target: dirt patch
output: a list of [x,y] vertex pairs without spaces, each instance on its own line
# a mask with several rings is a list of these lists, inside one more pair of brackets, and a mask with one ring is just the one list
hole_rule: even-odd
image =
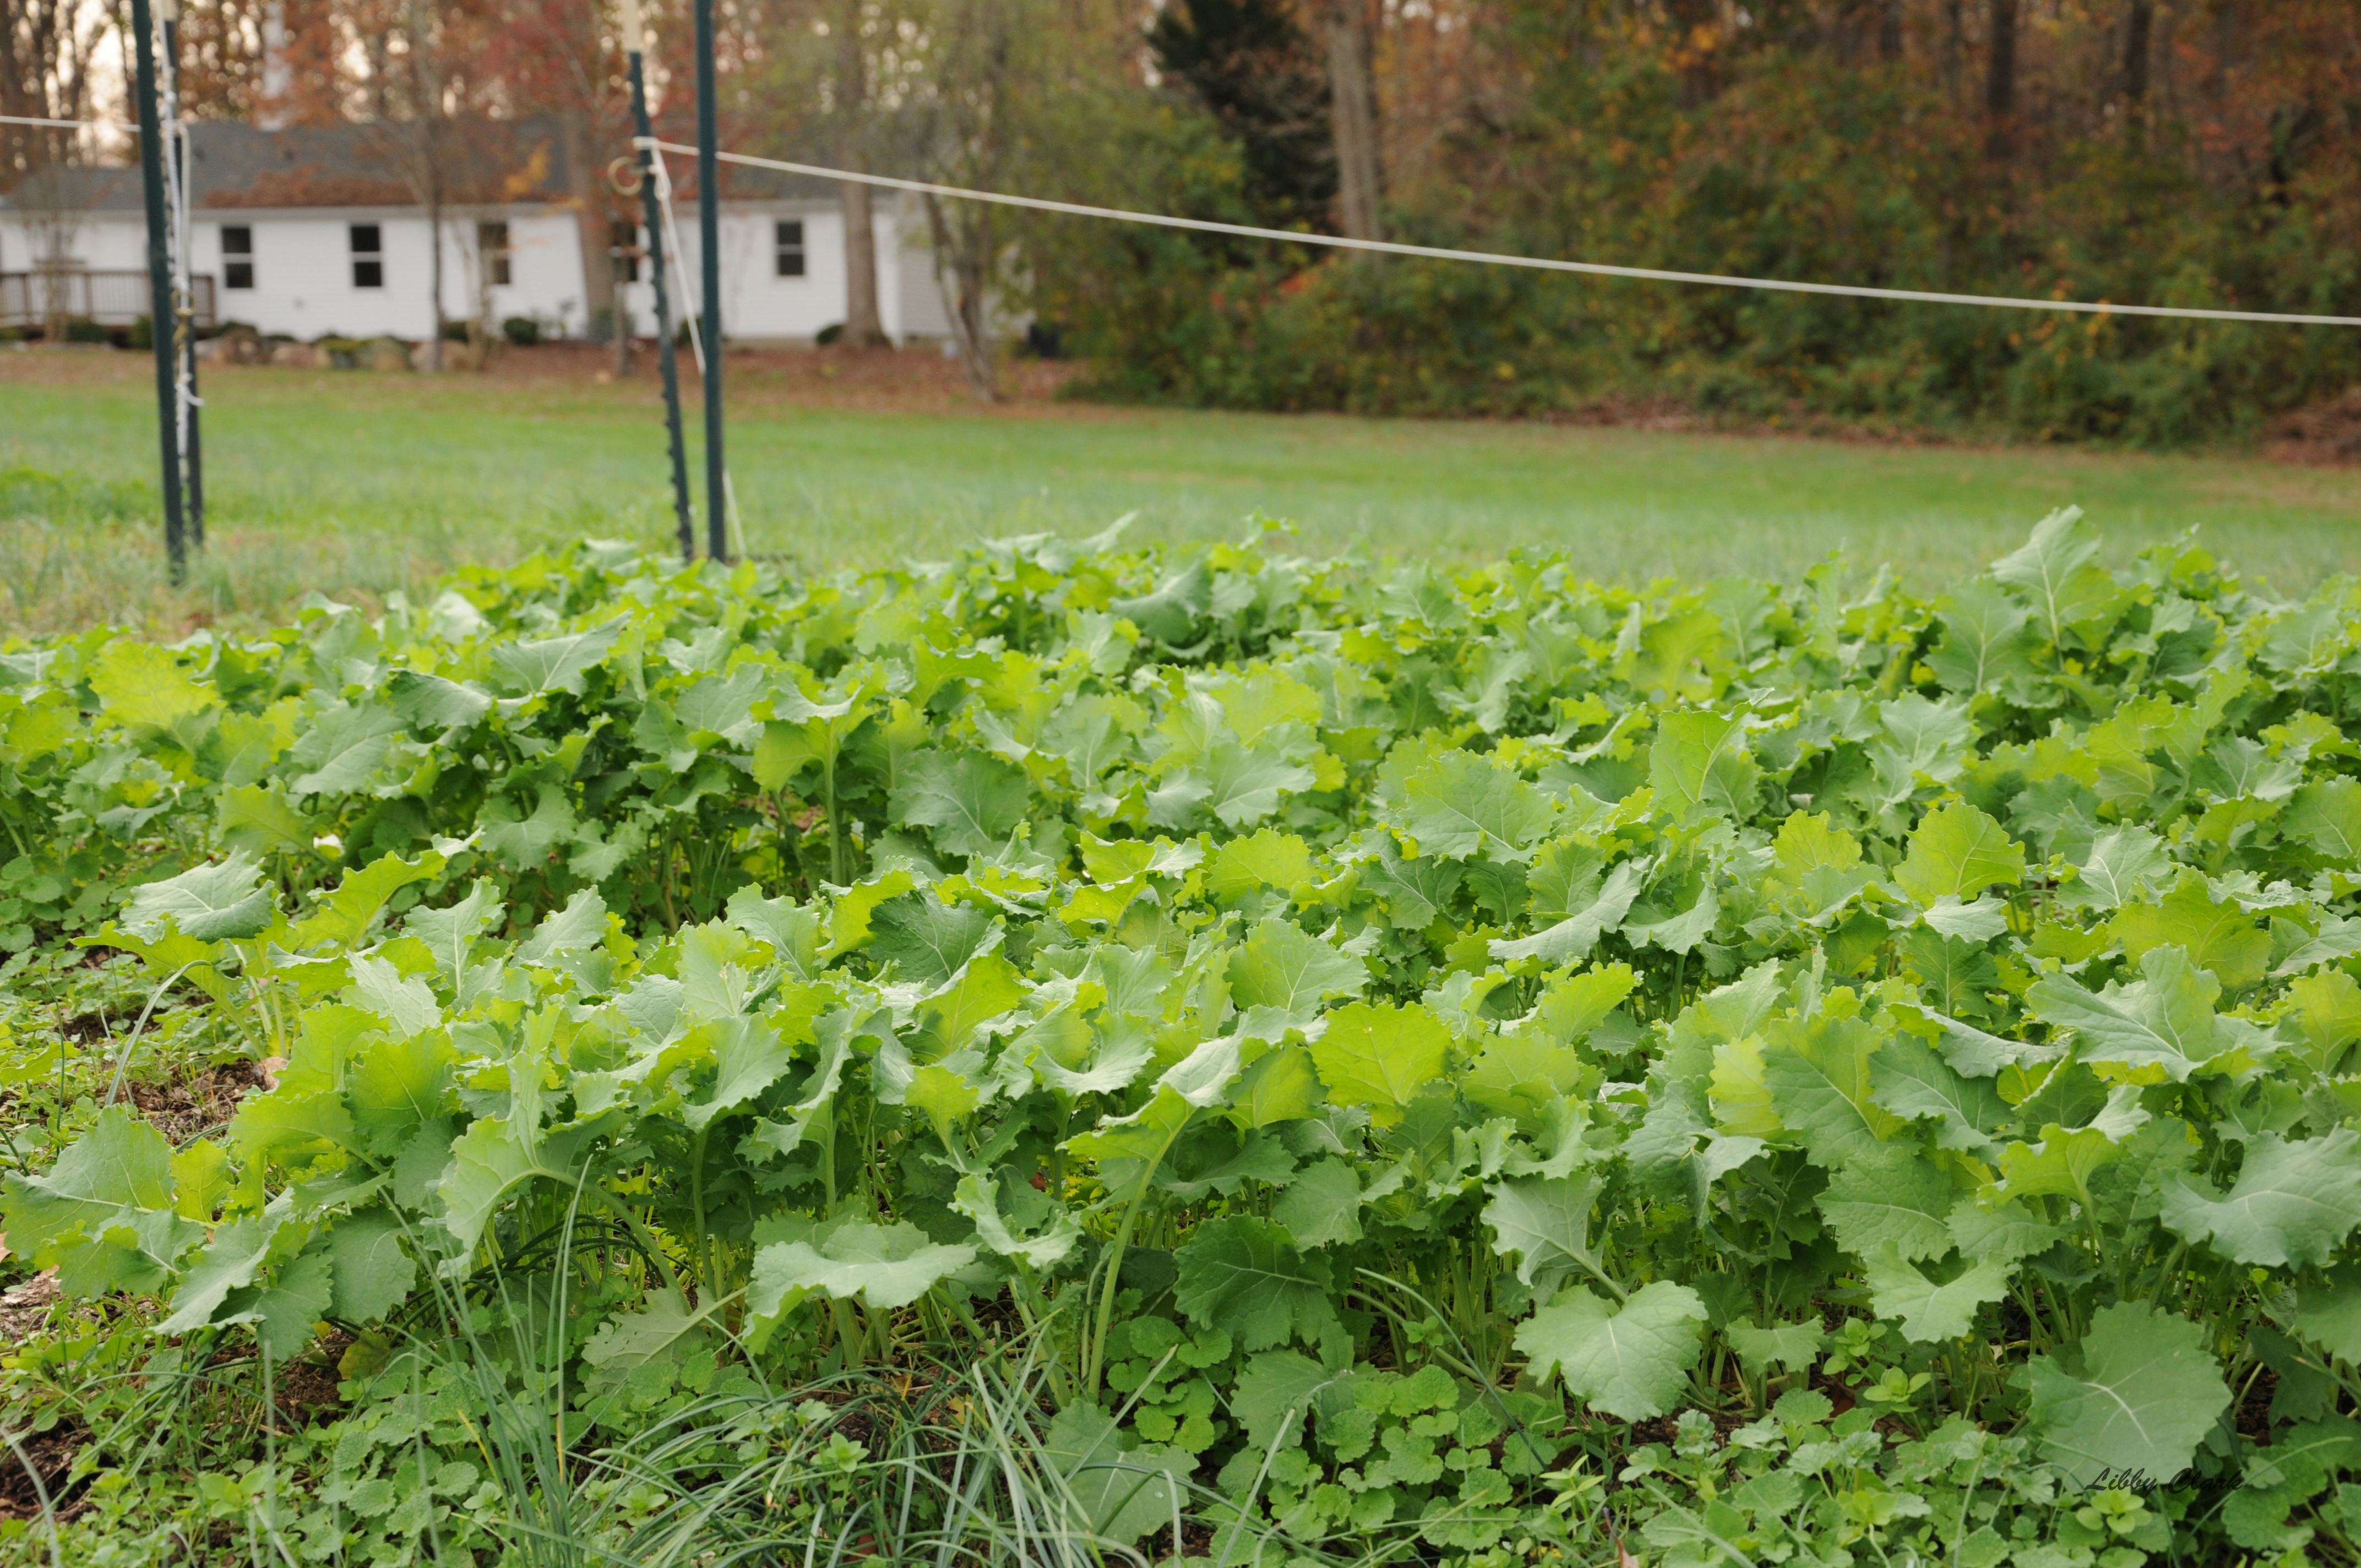
[[[1668,1415],[1634,1422],[1629,1429],[1629,1441],[1635,1445],[1649,1443],[1675,1444],[1679,1436],[1678,1418]],[[1725,1409],[1706,1412],[1715,1430],[1718,1442],[1726,1443],[1733,1432],[1757,1419],[1740,1406],[1734,1405]],[[1505,1444],[1504,1439],[1494,1444],[1496,1451]]]
[[1628,1441],[1635,1446],[1655,1443],[1669,1445],[1677,1440],[1678,1429],[1675,1418],[1668,1415],[1643,1420],[1633,1423],[1628,1429]]
[[66,1040],[80,1046],[90,1046],[111,1037],[110,1019],[98,1012],[88,1012],[68,1020],[60,1026],[59,1032]]
[[274,1393],[274,1402],[282,1416],[298,1428],[308,1425],[313,1418],[324,1412],[332,1414],[343,1408],[337,1363],[351,1343],[351,1336],[341,1331],[332,1331],[313,1354],[288,1365],[281,1370]]
[[263,1087],[263,1073],[258,1064],[243,1063],[212,1068],[189,1078],[163,1084],[128,1084],[125,1091],[145,1118],[177,1147],[226,1124],[245,1096]]
[[2235,1414],[2234,1426],[2241,1435],[2259,1444],[2268,1444],[2271,1431],[2269,1412],[2279,1381],[2278,1373],[2265,1368],[2249,1383]]
[[[883,352],[832,348],[749,356],[741,385],[758,397],[785,404],[880,411],[972,411],[983,407],[961,364],[929,348]],[[1073,362],[1025,359],[1003,364],[997,378],[1002,412],[1045,411],[1083,367]],[[1068,403],[1060,411],[1071,414],[1082,411]]]
[[2282,414],[2265,426],[2263,451],[2266,456],[2284,462],[2329,466],[2361,465],[2361,385],[2356,385],[2335,398]]
[[143,364],[152,377],[154,362],[152,352],[131,352],[93,345],[0,345],[0,380],[36,382],[50,385],[110,385],[137,378],[137,370]]
[[32,1520],[42,1517],[44,1500],[63,1519],[79,1511],[74,1505],[84,1486],[66,1486],[67,1475],[74,1460],[89,1439],[88,1430],[69,1419],[48,1431],[17,1437],[15,1446],[0,1445],[0,1519]]
[[[866,411],[1046,413],[1091,418],[1089,407],[1057,401],[1059,390],[1084,368],[1078,362],[1013,359],[1000,367],[1001,403],[985,406],[975,397],[961,362],[944,357],[937,346],[914,346],[899,350],[731,348],[723,364],[732,412],[753,407],[827,407]],[[594,345],[563,344],[502,348],[485,370],[427,376],[209,363],[202,374],[233,388],[322,384],[351,389],[380,388],[412,399],[435,389],[500,388],[581,393],[593,401],[635,402],[660,396],[659,361],[653,345],[641,345],[630,377],[614,375],[612,348]],[[30,382],[51,386],[132,385],[152,372],[153,359],[142,353],[42,351],[0,352],[0,383]],[[683,394],[693,409],[700,399],[700,382],[692,358],[681,357]]]
[[[961,364],[931,347],[863,351],[832,346],[814,349],[732,349],[723,361],[727,393],[732,411],[761,407],[822,407],[862,411],[972,412],[987,409],[1005,413],[1046,411],[1082,367],[1068,361],[1013,360],[1002,366],[998,378],[1002,402],[986,406],[977,398]],[[654,397],[661,384],[654,350],[642,348],[628,378],[613,375],[611,349],[567,345],[509,350],[479,377],[489,383],[544,388],[555,383],[613,389],[619,395],[636,389]],[[683,359],[684,398],[696,404],[701,389],[692,363]]]
[[0,1343],[22,1345],[49,1325],[53,1307],[61,1299],[54,1269],[46,1270],[0,1294]]

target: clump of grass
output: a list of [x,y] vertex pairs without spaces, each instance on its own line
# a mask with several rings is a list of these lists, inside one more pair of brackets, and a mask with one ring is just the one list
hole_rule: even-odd
[[160,530],[150,517],[78,517],[61,508],[50,513],[0,517],[0,632],[23,636],[69,632],[94,625],[112,625],[170,640],[208,625],[257,629],[280,623],[313,594],[374,609],[394,590],[416,592],[458,564],[510,565],[530,553],[530,542],[502,534],[470,542],[447,526],[426,526],[411,532],[379,530],[291,533],[243,529],[214,532],[203,551],[192,553],[187,584],[171,585]]
[[[1011,1568],[1147,1568],[1158,1556],[1104,1530],[1134,1492],[1167,1499],[1170,1522],[1147,1538],[1179,1560],[1189,1538],[1224,1540],[1239,1563],[1258,1562],[1262,1540],[1235,1524],[1237,1510],[1204,1486],[1127,1462],[1113,1442],[1116,1421],[1099,1418],[1099,1440],[1078,1450],[1057,1431],[1053,1378],[1039,1337],[895,1366],[856,1366],[793,1385],[704,1398],[608,1447],[569,1449],[566,1343],[566,1295],[592,1249],[613,1240],[575,1228],[571,1216],[550,1255],[559,1266],[515,1286],[495,1266],[477,1282],[496,1311],[470,1313],[465,1293],[437,1286],[431,1331],[413,1335],[401,1354],[421,1383],[438,1366],[456,1370],[482,1402],[481,1446],[502,1497],[502,1517],[479,1521],[522,1568],[734,1568],[735,1563],[1007,1565]],[[1325,1561],[1314,1544],[1277,1541],[1300,1563]]]

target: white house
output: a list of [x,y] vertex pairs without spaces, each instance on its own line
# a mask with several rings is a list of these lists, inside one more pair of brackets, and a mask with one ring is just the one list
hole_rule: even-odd
[[[269,335],[424,338],[433,334],[432,231],[405,127],[363,125],[268,130],[238,123],[198,122],[190,128],[192,269],[201,323],[245,323]],[[535,317],[549,334],[590,335],[579,209],[555,125],[530,120],[456,125],[445,132],[442,310],[445,321]],[[148,313],[144,197],[136,167],[51,170],[0,198],[0,324],[40,325],[55,313],[124,324]],[[846,314],[842,217],[834,185],[800,177],[730,169],[719,221],[724,334],[737,343],[806,344]],[[880,312],[884,331],[897,342],[946,338],[950,329],[917,214],[884,199],[874,204]],[[625,223],[609,235],[634,332],[653,333],[654,312],[642,227]],[[686,253],[668,271],[676,319],[699,298],[699,242],[691,170],[678,169],[675,230]],[[636,212],[638,203],[605,192],[609,207]]]

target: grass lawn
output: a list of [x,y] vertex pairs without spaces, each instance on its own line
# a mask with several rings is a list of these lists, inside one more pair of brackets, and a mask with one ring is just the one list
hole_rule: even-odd
[[[2120,554],[2196,525],[2215,554],[2289,591],[2361,565],[2361,471],[2305,469],[2237,456],[2160,456],[2058,449],[1906,445],[1763,435],[1119,410],[1049,401],[1038,382],[1010,406],[987,411],[964,399],[954,367],[912,355],[863,363],[802,354],[731,358],[730,465],[751,549],[820,567],[929,556],[977,536],[1038,530],[1085,532],[1137,510],[1136,538],[1198,539],[1235,534],[1256,510],[1298,522],[1306,550],[1356,546],[1460,561],[1529,544],[1567,549],[1599,578],[1796,573],[1831,550],[1936,585],[2012,545],[2050,507],[2081,504]],[[595,358],[561,353],[518,356],[493,376],[444,378],[228,368],[207,373],[204,446],[213,549],[188,594],[163,592],[153,491],[152,361],[133,354],[0,354],[0,625],[21,631],[140,617],[163,629],[199,619],[271,613],[308,590],[379,595],[467,559],[509,560],[541,543],[590,532],[662,543],[672,526],[653,367],[627,381],[594,382]]]

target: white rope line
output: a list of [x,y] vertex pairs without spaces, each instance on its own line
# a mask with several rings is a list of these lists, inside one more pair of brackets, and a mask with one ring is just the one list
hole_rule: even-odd
[[[1604,277],[1881,300],[2105,315],[2128,315],[2306,325],[2361,326],[2361,317],[2127,304],[1971,294],[1719,275],[1483,252],[1281,230],[993,192],[723,151],[717,158],[725,162],[916,192],[1066,214],[1117,220],[1165,227],[1377,253],[1482,263]],[[695,153],[696,148],[649,138],[633,143],[677,152]]]
[[0,115],[0,124],[58,128],[103,127],[125,130],[137,128],[127,123],[110,120],[49,118]]
[[[1375,253],[1482,263],[1593,276],[1830,296],[2097,315],[2120,315],[2297,325],[2361,326],[2361,317],[1999,296],[1746,277],[1567,260],[1363,239],[1234,224],[994,192],[719,150],[719,161],[871,186],[1065,214],[1137,223],[1163,227]],[[0,124],[38,126],[127,128],[119,121],[0,116]],[[632,145],[694,156],[697,148],[655,138],[632,138]]]

